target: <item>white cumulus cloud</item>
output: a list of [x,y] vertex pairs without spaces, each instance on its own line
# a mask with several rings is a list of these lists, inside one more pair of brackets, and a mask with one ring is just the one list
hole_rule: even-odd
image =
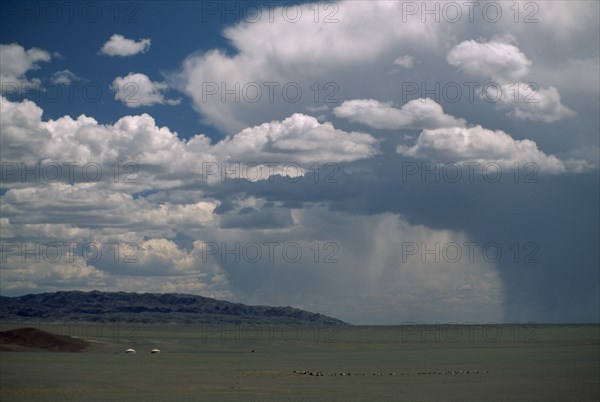
[[490,77],[498,82],[504,83],[514,81],[520,79],[528,74],[532,63],[518,47],[510,43],[497,39],[486,42],[480,42],[473,40],[464,41],[452,48],[447,56],[448,63],[459,68],[469,74],[486,78]]
[[151,44],[151,39],[140,39],[137,41],[125,38],[123,35],[115,34],[102,46],[99,53],[104,55],[126,57],[147,52]]
[[537,121],[553,123],[562,119],[574,116],[575,112],[561,103],[560,95],[555,87],[544,88],[533,81],[527,84],[523,79],[530,73],[531,62],[520,49],[508,41],[515,39],[510,36],[496,37],[487,42],[480,42],[472,40],[464,41],[452,48],[447,56],[447,62],[470,75],[492,79],[495,82],[485,83],[486,92],[482,92],[481,96],[495,103],[498,108],[508,110],[507,115],[515,119]]
[[378,129],[416,129],[461,126],[465,126],[465,120],[456,118],[453,116],[445,114],[441,106],[430,98],[413,99],[400,108],[394,107],[391,102],[382,102],[372,99],[358,99],[346,101],[334,109],[334,114],[338,117],[345,118],[352,122],[359,122]]
[[548,155],[539,150],[535,142],[527,139],[521,140],[516,140],[506,133],[500,130],[489,130],[478,125],[473,127],[458,127],[423,130],[417,139],[416,144],[412,146],[401,145],[397,146],[397,152],[402,155],[444,163],[476,162],[481,164],[493,162],[508,168],[515,163],[523,164],[532,163],[538,166],[540,171],[555,174],[585,170],[592,167],[586,162],[581,160],[573,160],[563,161],[553,155]]
[[44,50],[35,47],[27,50],[22,46],[16,43],[11,44],[0,44],[0,88],[2,93],[16,92],[20,90],[34,86],[40,85],[41,81],[38,79],[28,79],[26,76],[27,72],[38,69],[40,62],[48,62],[52,59],[50,53]]
[[51,83],[58,85],[69,85],[74,82],[81,81],[81,78],[76,75],[68,69],[58,71],[53,74],[51,78]]
[[131,161],[140,166],[139,184],[131,183],[132,188],[148,186],[163,187],[179,186],[184,182],[194,182],[204,174],[204,163],[269,163],[284,164],[293,162],[298,164],[349,162],[369,158],[378,153],[378,141],[368,133],[348,132],[336,128],[329,122],[320,123],[315,117],[297,113],[280,121],[276,120],[245,129],[214,144],[204,135],[200,134],[184,141],[166,127],[158,127],[153,117],[147,114],[123,117],[113,124],[100,124],[93,118],[81,115],[75,119],[67,115],[54,120],[42,120],[43,110],[32,101],[12,102],[2,96],[1,101],[10,106],[0,115],[0,127],[5,141],[12,145],[0,149],[0,156],[3,161],[24,161],[31,163],[42,161],[79,161],[83,164],[93,162],[103,166]]
[[133,108],[144,106],[150,106],[156,104],[178,105],[182,99],[166,99],[162,92],[168,90],[168,85],[163,82],[157,82],[151,81],[149,77],[144,74],[138,73],[131,73],[124,77],[119,76],[115,78],[111,86],[112,91],[115,92],[115,100],[119,100],[128,107]]
[[356,132],[345,132],[335,128],[330,122],[320,123],[315,117],[297,113],[281,121],[273,121],[243,130],[234,136],[227,138],[215,145],[216,152],[222,155],[227,154],[238,160],[286,160],[301,163],[308,163],[315,161],[349,162],[373,156],[377,153],[377,140],[368,134]]
[[530,83],[519,82],[512,84],[506,84],[499,87],[500,91],[495,87],[488,87],[485,95],[487,99],[493,99],[499,108],[508,109],[508,116],[521,120],[540,121],[547,123],[554,123],[564,118],[576,116],[575,112],[561,103],[561,97],[556,88],[551,86],[547,88],[540,87],[535,83]]
[[[340,23],[315,23],[313,18],[302,18],[296,23],[290,23],[281,18],[270,21],[266,18],[251,24],[240,23],[226,28],[223,34],[234,49],[234,53],[213,49],[206,52],[190,55],[184,62],[180,73],[172,76],[173,85],[191,97],[195,108],[206,122],[232,134],[248,126],[275,119],[280,119],[306,107],[323,105],[326,98],[336,99],[340,90],[351,86],[357,78],[347,76],[346,70],[359,72],[361,77],[367,76],[365,70],[382,58],[397,51],[398,47],[406,46],[408,52],[417,42],[420,49],[428,49],[437,45],[439,26],[429,26],[414,18],[402,24],[402,8],[400,2],[373,2],[344,1],[336,3],[336,18]],[[314,5],[302,3],[299,7],[303,16],[312,15]],[[239,101],[234,101],[234,95],[227,95],[225,103],[223,97],[227,90],[237,93]],[[285,12],[282,6],[273,9],[274,15],[280,16]],[[293,88],[288,88],[288,97],[284,92],[288,84],[294,84]],[[257,86],[262,91],[261,96],[255,96]],[[296,99],[297,88],[301,89],[301,95]],[[368,37],[361,32],[371,32]],[[362,26],[361,30],[354,29],[358,25]]]

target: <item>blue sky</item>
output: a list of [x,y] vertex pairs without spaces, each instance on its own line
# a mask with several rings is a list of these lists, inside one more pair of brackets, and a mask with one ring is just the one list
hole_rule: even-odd
[[[2,29],[3,43],[18,43],[26,48],[37,47],[61,54],[49,63],[44,63],[30,76],[50,79],[53,73],[67,69],[83,79],[80,85],[60,93],[37,94],[47,117],[54,118],[67,114],[74,116],[84,113],[94,116],[103,122],[113,122],[128,112],[127,107],[115,100],[109,87],[116,76],[138,70],[140,63],[146,64],[145,74],[155,81],[161,81],[164,74],[179,67],[172,60],[181,60],[191,53],[214,48],[223,48],[228,45],[218,33],[228,22],[228,18],[202,18],[202,4],[194,2],[179,2],[177,7],[170,7],[165,2],[154,1],[145,3],[139,2],[93,3],[89,6],[59,6],[61,18],[45,18],[56,10],[42,2],[3,2]],[[115,32],[129,38],[151,38],[160,26],[170,33],[152,39],[152,51],[132,57],[99,57],[98,52],[102,46]],[[199,116],[187,107],[181,107],[177,114],[178,119],[165,120],[168,113],[164,108],[148,106],[143,111],[151,112],[160,124],[169,124],[184,137],[211,130],[210,126],[199,126]],[[89,91],[89,97],[98,102],[89,102],[85,90]],[[199,38],[195,42],[189,38]]]
[[599,274],[599,23],[597,2],[482,2],[469,6],[454,2],[383,1],[299,2],[76,2],[77,3],[2,2],[0,35],[1,89],[1,295],[13,295],[71,289],[193,293],[253,304],[291,305],[363,324],[397,324],[405,322],[598,322],[600,291]]

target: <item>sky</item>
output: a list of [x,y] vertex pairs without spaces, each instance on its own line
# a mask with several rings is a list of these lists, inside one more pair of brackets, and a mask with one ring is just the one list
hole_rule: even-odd
[[600,321],[599,185],[600,147],[600,3],[593,1],[424,2],[351,0],[335,2],[202,2],[180,1],[2,2],[0,12],[0,259],[0,295],[9,296],[64,290],[191,293],[249,304],[291,306],[329,315],[354,324],[451,323],[576,323]]

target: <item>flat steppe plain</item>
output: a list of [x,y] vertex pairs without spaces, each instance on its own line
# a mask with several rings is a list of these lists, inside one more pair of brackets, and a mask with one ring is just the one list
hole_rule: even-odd
[[[27,324],[57,334],[74,336],[90,341],[89,350],[81,353],[66,353],[31,350],[19,352],[0,352],[0,401],[285,401],[309,400],[338,401],[542,401],[600,401],[600,325],[489,325],[459,326],[429,325],[322,327],[305,327],[273,325],[241,325],[61,324]],[[2,323],[0,330],[26,326],[22,323]],[[126,348],[135,348],[136,354],[124,354]],[[160,348],[161,354],[149,354],[152,348]]]

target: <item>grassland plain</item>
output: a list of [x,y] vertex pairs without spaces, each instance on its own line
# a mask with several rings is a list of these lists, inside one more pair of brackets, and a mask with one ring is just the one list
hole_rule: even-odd
[[[600,399],[600,325],[555,325],[389,326],[312,327],[270,325],[215,325],[59,324],[33,323],[42,330],[84,338],[92,343],[85,353],[59,353],[40,351],[0,353],[0,401],[277,401],[320,400],[327,401],[432,401],[436,400],[475,401],[572,401]],[[23,326],[22,323],[2,323],[2,330]],[[126,348],[136,348],[137,354],[123,354]],[[152,348],[160,348],[161,354],[149,354]]]

